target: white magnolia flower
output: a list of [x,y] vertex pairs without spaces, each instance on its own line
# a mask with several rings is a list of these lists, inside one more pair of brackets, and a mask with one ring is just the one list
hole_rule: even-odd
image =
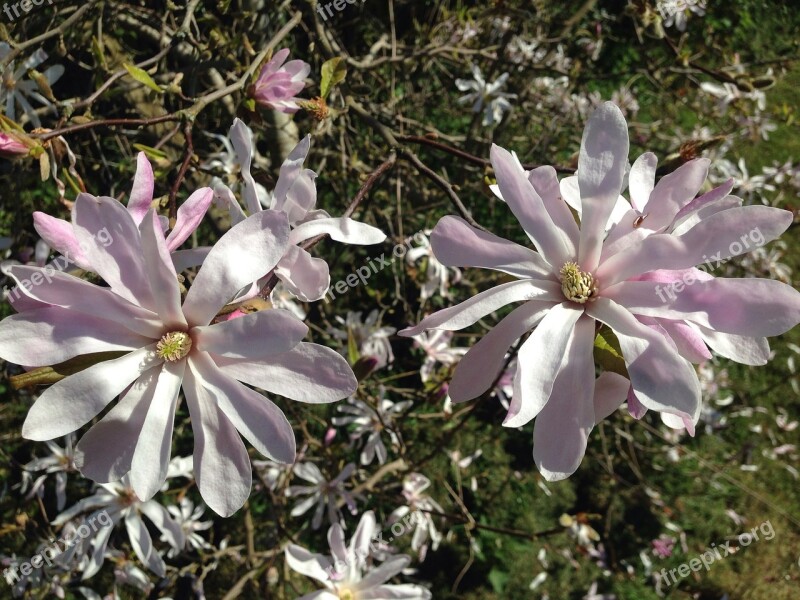
[[381,387],[375,408],[360,399],[351,397],[346,404],[339,404],[336,409],[346,415],[333,417],[332,421],[335,426],[352,426],[350,437],[351,441],[355,441],[366,435],[367,439],[360,455],[361,465],[368,465],[377,457],[379,463],[384,464],[387,458],[388,453],[381,436],[384,432],[388,433],[392,446],[399,446],[400,442],[399,434],[394,425],[395,418],[411,407],[412,401],[393,402],[385,398],[385,390]]
[[705,15],[706,0],[658,0],[657,4],[657,8],[663,19],[664,26],[669,27],[673,25],[681,32],[685,31],[688,17],[692,13],[699,16]]
[[[169,505],[167,509],[175,521],[181,528],[185,537],[185,547],[196,550],[205,549],[211,549],[212,547],[198,532],[207,530],[212,526],[213,522],[200,520],[205,511],[205,507],[201,504],[196,506],[188,497],[185,496],[180,499],[179,505]],[[168,553],[169,558],[179,555],[181,549],[171,548]],[[162,534],[161,541],[168,541]]]
[[341,316],[336,316],[336,321],[345,327],[343,329],[329,328],[328,333],[342,342],[346,349],[351,337],[361,357],[372,357],[377,360],[376,369],[382,368],[394,361],[394,357],[389,337],[395,333],[397,329],[390,327],[381,327],[379,323],[379,314],[377,309],[373,309],[362,322],[362,312],[348,311],[346,318],[342,320]]
[[[50,108],[54,107],[53,103],[41,93],[50,94],[49,89],[42,90],[42,83],[47,89],[58,80],[64,73],[64,67],[60,65],[53,65],[37,76],[41,80],[38,82],[32,79],[22,79],[28,72],[37,67],[48,58],[47,53],[40,49],[29,56],[16,70],[14,61],[9,62],[4,71],[0,83],[0,105],[5,105],[5,115],[13,121],[16,117],[16,106],[19,105],[23,113],[35,127],[41,127],[41,122],[28,98],[34,99],[39,103]],[[4,60],[12,50],[7,42],[0,42],[0,61]]]
[[[50,475],[55,474],[57,502],[57,510],[63,510],[66,502],[66,488],[68,473],[77,471],[74,462],[74,434],[71,433],[64,437],[64,449],[53,441],[44,442],[50,451],[50,455],[42,458],[35,458],[23,466],[21,493],[27,493],[25,499],[29,499],[36,495],[43,498],[45,480]],[[32,474],[43,470],[45,472],[34,480]]]
[[373,511],[367,511],[362,517],[348,546],[345,542],[343,528],[338,524],[332,525],[328,532],[331,557],[313,553],[295,544],[288,545],[285,552],[287,564],[294,571],[323,583],[324,589],[305,595],[300,600],[426,600],[432,597],[430,591],[420,585],[410,584],[388,584],[389,580],[402,572],[411,563],[408,555],[395,555],[388,558],[379,565],[375,564],[375,552],[371,543],[377,531],[377,525]]
[[504,113],[512,109],[508,99],[516,99],[516,94],[505,93],[501,91],[510,76],[506,71],[492,83],[486,82],[479,67],[473,64],[472,68],[473,80],[457,79],[455,83],[458,89],[463,92],[469,92],[458,99],[459,104],[472,103],[472,113],[478,113],[484,110],[484,115],[482,123],[485,126],[490,126],[500,122]]
[[328,481],[315,464],[310,462],[295,464],[294,473],[312,485],[290,486],[286,492],[287,497],[308,496],[294,505],[290,514],[296,517],[304,514],[316,506],[312,521],[312,529],[318,529],[322,523],[323,515],[327,512],[328,521],[333,524],[343,521],[342,512],[336,504],[340,497],[353,515],[357,510],[355,499],[351,493],[345,489],[345,482],[356,472],[354,463],[348,463],[337,477]]
[[766,97],[764,92],[758,89],[748,92],[744,92],[738,88],[735,84],[726,82],[722,83],[702,82],[700,86],[702,90],[718,99],[717,109],[724,114],[730,105],[740,99],[746,99],[755,102],[758,110],[763,111],[766,107]]
[[461,270],[457,268],[444,266],[434,255],[428,237],[432,231],[426,230],[414,236],[415,240],[421,245],[409,250],[406,254],[406,263],[411,266],[415,265],[424,259],[426,263],[425,272],[426,280],[420,289],[420,298],[423,302],[434,295],[436,291],[444,298],[450,298],[449,285],[457,283],[461,280]]
[[433,330],[428,332],[423,332],[413,337],[415,341],[415,346],[421,349],[425,352],[426,356],[420,369],[420,375],[423,382],[429,381],[434,373],[437,364],[449,366],[456,364],[468,350],[468,348],[451,348],[450,345],[454,334],[450,331],[440,330]]
[[[166,567],[161,556],[154,546],[153,541],[142,517],[146,516],[162,534],[162,538],[174,549],[184,548],[185,537],[180,525],[174,521],[167,509],[154,500],[140,501],[136,495],[127,474],[117,482],[100,484],[93,495],[83,499],[59,515],[51,524],[55,526],[66,525],[62,531],[62,539],[70,539],[76,542],[58,556],[59,564],[69,564],[76,560],[83,574],[82,579],[88,579],[99,571],[103,563],[111,534],[115,526],[124,521],[131,546],[142,564],[162,578],[166,572]],[[86,535],[80,533],[85,527],[93,533]]]
[[424,561],[429,545],[429,539],[431,549],[435,551],[441,542],[442,535],[438,530],[434,521],[434,517],[431,512],[443,514],[443,508],[424,491],[431,485],[431,480],[419,473],[412,473],[404,478],[402,494],[406,501],[406,505],[396,508],[389,517],[388,523],[393,524],[401,520],[405,522],[408,515],[416,514],[416,525],[411,544],[412,549],[418,553],[420,561]]

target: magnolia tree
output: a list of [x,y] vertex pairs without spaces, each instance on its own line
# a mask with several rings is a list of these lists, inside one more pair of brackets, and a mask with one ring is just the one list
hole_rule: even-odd
[[[570,8],[515,3],[459,10],[404,1],[373,5],[243,2],[110,6],[91,0],[78,6],[13,5],[13,26],[1,44],[0,143],[5,186],[0,214],[3,290],[0,353],[4,371],[2,528],[4,578],[13,597],[262,597],[334,600],[521,597],[659,597],[678,589],[699,595],[703,574],[684,580],[682,569],[694,556],[710,572],[703,549],[734,535],[740,547],[777,535],[769,516],[800,527],[791,512],[725,471],[745,431],[768,434],[757,446],[776,482],[798,477],[792,434],[798,409],[794,343],[781,337],[800,323],[800,294],[794,288],[786,231],[792,227],[800,170],[788,156],[751,175],[744,148],[790,131],[793,109],[770,110],[769,89],[790,64],[780,45],[789,23],[772,14],[776,40],[755,39],[745,52],[727,36],[755,7],[713,7],[702,1],[631,1],[625,9],[592,2]],[[700,464],[730,488],[697,522],[680,498],[708,494]],[[746,474],[763,468],[750,455],[734,459]]]

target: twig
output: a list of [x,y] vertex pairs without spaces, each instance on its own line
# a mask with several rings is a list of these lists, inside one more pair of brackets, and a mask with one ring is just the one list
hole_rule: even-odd
[[194,153],[193,145],[192,132],[193,124],[191,120],[187,120],[184,125],[185,148],[183,161],[170,191],[169,198],[169,213],[170,227],[173,227],[177,216],[177,204],[176,197],[181,184],[185,176]]

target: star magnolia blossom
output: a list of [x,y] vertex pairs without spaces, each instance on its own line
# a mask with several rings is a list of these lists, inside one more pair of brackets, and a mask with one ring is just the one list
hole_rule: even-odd
[[[209,249],[177,250],[199,226],[214,197],[213,192],[210,188],[201,188],[193,193],[179,206],[175,225],[166,237],[166,246],[178,271],[199,265]],[[37,211],[34,215],[34,227],[45,242],[72,263],[85,271],[96,272],[86,255],[74,228],[74,213],[72,223]],[[137,168],[127,205],[127,209],[136,226],[140,226],[154,199],[154,177],[152,167],[145,154],[141,151],[137,157]],[[166,230],[168,223],[166,218],[159,218],[160,228]],[[106,233],[113,239],[113,228]]]
[[288,48],[284,48],[275,53],[271,59],[263,67],[253,89],[253,96],[256,102],[278,111],[289,114],[297,112],[300,107],[297,102],[301,100],[295,96],[305,88],[305,79],[310,71],[310,65],[302,60],[293,60],[286,62],[290,52]]
[[[269,209],[282,212],[287,215],[291,229],[287,250],[273,273],[295,296],[304,301],[315,301],[324,297],[330,285],[330,277],[327,263],[322,259],[313,257],[300,244],[319,235],[329,235],[333,240],[347,244],[368,245],[384,242],[386,235],[375,227],[355,221],[347,217],[333,218],[324,210],[315,208],[317,196],[315,184],[316,172],[303,167],[310,148],[311,138],[307,135],[292,151],[281,166],[277,183],[268,203]],[[252,131],[237,117],[228,133],[239,161],[243,183],[242,195],[247,212],[252,215],[264,210],[259,195],[258,185],[251,174],[251,164],[254,151]],[[218,184],[213,192],[229,209],[234,224],[247,217],[231,190],[223,184]],[[249,293],[238,299],[246,299],[258,293],[264,282],[257,282]]]
[[[354,393],[358,383],[345,360],[329,348],[301,342],[308,328],[286,310],[265,310],[211,325],[216,314],[238,291],[272,270],[286,250],[289,232],[285,214],[266,210],[241,222],[224,235],[210,251],[183,302],[176,272],[153,210],[144,216],[139,227],[130,213],[115,199],[80,194],[75,203],[72,228],[90,266],[110,287],[100,287],[64,273],[22,266],[9,269],[33,306],[0,322],[0,359],[31,367],[53,365],[83,354],[121,350],[124,356],[96,364],[49,387],[34,403],[23,426],[23,437],[46,441],[79,429],[99,414],[118,395],[121,400],[83,436],[76,448],[75,464],[87,478],[100,482],[116,481],[130,471],[130,481],[139,499],[148,500],[158,491],[167,476],[174,419],[181,387],[187,400],[195,437],[194,467],[198,488],[208,506],[225,517],[240,509],[250,493],[252,475],[250,459],[237,430],[262,454],[278,462],[291,463],[296,458],[294,433],[282,411],[275,404],[239,381],[303,402],[322,403],[341,399]],[[97,244],[98,233],[105,228],[114,235],[110,245]]]
[[432,597],[430,591],[421,586],[412,584],[386,584],[388,580],[397,575],[411,563],[408,555],[393,555],[378,566],[373,565],[372,556],[374,552],[371,544],[378,531],[374,513],[368,510],[362,517],[348,546],[345,541],[343,528],[337,522],[327,531],[331,557],[313,553],[295,544],[288,544],[285,553],[287,565],[294,571],[318,581],[326,588],[303,596],[297,600],[380,600],[385,599],[408,600],[426,600]]
[[[626,123],[618,107],[606,102],[589,118],[582,140],[577,173],[582,219],[579,228],[565,203],[554,168],[544,166],[526,173],[514,156],[495,145],[490,153],[500,192],[538,252],[469,226],[464,220],[449,215],[438,222],[432,236],[433,251],[444,265],[488,267],[519,278],[483,292],[461,304],[435,313],[401,334],[411,337],[427,329],[459,330],[508,304],[523,302],[466,354],[456,368],[449,392],[454,402],[468,401],[489,390],[501,369],[507,349],[527,332],[536,327],[519,350],[512,401],[504,425],[516,428],[534,419],[534,462],[548,480],[563,479],[575,471],[582,459],[591,427],[618,408],[630,391],[626,378],[606,371],[595,380],[593,349],[597,321],[608,326],[618,338],[635,396],[644,408],[666,413],[690,425],[697,423],[701,408],[699,381],[678,329],[683,322],[691,322],[709,334],[702,340],[721,339],[725,347],[783,333],[800,322],[800,294],[789,286],[773,280],[714,278],[692,268],[709,260],[722,261],[748,250],[743,241],[755,230],[764,244],[778,237],[792,222],[791,212],[763,206],[730,206],[723,192],[717,202],[695,197],[706,176],[707,161],[692,161],[647,192],[649,214],[618,222],[605,239],[605,229],[622,189],[629,147]],[[672,296],[657,292],[676,280],[676,274],[696,276]],[[675,324],[671,331],[659,325],[656,319]]]

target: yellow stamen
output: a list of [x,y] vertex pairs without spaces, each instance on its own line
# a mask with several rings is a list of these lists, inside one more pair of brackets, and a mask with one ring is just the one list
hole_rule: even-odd
[[157,343],[156,348],[156,352],[159,357],[170,362],[174,362],[182,359],[187,356],[192,346],[192,342],[191,338],[187,333],[177,331],[165,334]]
[[597,284],[592,274],[586,272],[582,272],[576,263],[572,262],[567,262],[562,267],[560,271],[562,286],[562,291],[566,298],[571,301],[583,304],[595,297],[597,293]]

